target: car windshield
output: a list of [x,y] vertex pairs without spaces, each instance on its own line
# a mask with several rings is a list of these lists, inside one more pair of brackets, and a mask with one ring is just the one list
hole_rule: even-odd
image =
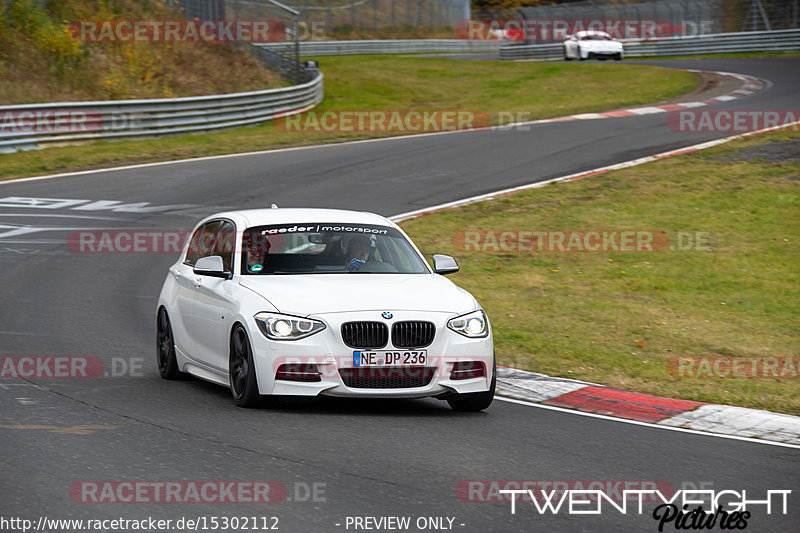
[[257,226],[246,229],[242,237],[242,275],[382,273],[422,274],[429,273],[427,265],[400,231],[388,226],[315,222],[305,223]]
[[583,40],[610,40],[610,37],[604,35],[598,34],[591,34],[583,37]]

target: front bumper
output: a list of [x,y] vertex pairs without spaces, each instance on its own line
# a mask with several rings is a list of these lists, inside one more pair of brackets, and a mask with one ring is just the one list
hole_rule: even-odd
[[[487,337],[475,339],[468,338],[447,328],[447,322],[458,314],[437,312],[390,311],[394,317],[388,320],[381,318],[381,310],[315,315],[309,316],[326,324],[325,330],[306,338],[294,341],[272,341],[263,336],[251,318],[250,327],[259,392],[264,395],[313,396],[323,395],[347,397],[400,398],[417,398],[489,391],[492,377],[494,357],[491,326]],[[422,320],[434,323],[436,330],[432,344],[423,348],[428,353],[425,365],[408,367],[404,370],[386,367],[369,371],[373,374],[383,372],[390,377],[409,375],[414,378],[432,373],[431,378],[425,385],[379,388],[347,385],[341,374],[365,372],[354,365],[353,354],[358,348],[348,347],[342,339],[341,326],[345,321],[384,321],[390,330],[395,321]],[[289,365],[293,368],[318,368],[320,380],[311,382],[276,379],[276,373],[282,365]],[[465,379],[452,379],[453,366],[464,361],[477,361],[484,364],[484,376]],[[375,350],[409,351],[413,349],[393,347],[391,338],[386,346]]]
[[588,59],[603,58],[614,58],[618,56],[621,57],[623,56],[623,48],[592,48],[588,49],[584,48],[579,50],[579,54],[583,57]]

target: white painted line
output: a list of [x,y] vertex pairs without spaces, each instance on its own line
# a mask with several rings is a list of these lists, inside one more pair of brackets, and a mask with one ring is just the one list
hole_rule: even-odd
[[702,102],[686,102],[688,103],[684,103],[676,104],[683,107],[688,108],[692,108],[705,106],[706,104]]
[[85,215],[50,214],[37,213],[33,214],[25,213],[0,213],[0,217],[4,217],[7,216],[16,218],[21,217],[34,217],[39,218],[43,217],[60,218],[75,218],[86,219],[101,220],[125,222],[129,220],[125,219],[122,219],[110,217],[105,217]]
[[38,400],[31,399],[26,397],[17,397],[19,398],[15,398],[20,404],[24,405],[28,405],[39,404]]
[[596,119],[607,118],[607,116],[603,113],[582,113],[584,114],[571,115],[569,118],[576,120],[592,120]]
[[724,101],[728,101],[736,99],[736,97],[735,96],[727,95],[723,95],[715,98],[716,100],[724,102]]
[[682,432],[707,437],[721,438],[731,440],[736,440],[755,444],[775,446],[790,448],[795,449],[800,449],[800,445],[791,444],[780,442],[743,437],[738,436],[706,432],[677,427],[667,426],[598,414],[535,403],[509,398],[496,396],[496,400],[527,406],[566,413],[593,418],[665,430]]
[[637,108],[627,109],[625,110],[638,115],[642,115],[660,113],[664,112],[665,110],[659,107],[647,106],[649,107],[643,107]]
[[723,71],[714,71],[714,73],[725,76],[730,76],[743,80],[754,80],[757,79],[753,77],[745,74],[740,74],[731,72]]
[[42,387],[33,383],[27,382],[22,383],[18,383],[0,382],[0,389],[7,391],[11,390],[10,387],[31,387],[37,389],[43,389]]

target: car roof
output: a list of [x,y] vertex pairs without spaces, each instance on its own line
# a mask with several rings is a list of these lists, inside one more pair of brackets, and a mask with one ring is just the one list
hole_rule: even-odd
[[594,35],[598,35],[610,37],[610,35],[606,32],[601,31],[597,30],[583,30],[575,33],[577,36]]
[[380,215],[368,212],[334,209],[312,208],[261,208],[259,209],[251,209],[231,211],[216,214],[209,218],[234,218],[243,219],[245,226],[255,226],[277,224],[310,223],[315,222],[383,225],[396,226],[392,222]]

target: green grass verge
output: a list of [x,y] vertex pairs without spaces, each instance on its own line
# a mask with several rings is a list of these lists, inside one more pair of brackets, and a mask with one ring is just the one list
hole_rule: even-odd
[[726,53],[715,53],[687,55],[657,56],[633,57],[627,58],[631,60],[649,60],[672,59],[687,59],[730,58],[760,58],[783,57],[796,57],[800,55],[798,52],[730,52]]
[[[401,224],[426,254],[441,253],[456,255],[462,270],[451,279],[477,296],[492,320],[499,363],[551,375],[589,381],[650,394],[800,414],[800,378],[679,379],[668,372],[668,362],[675,356],[713,357],[718,356],[751,357],[792,356],[800,360],[800,156],[799,132],[780,132],[739,140],[719,147],[575,181],[552,185],[411,219]],[[713,236],[712,251],[625,253],[532,252],[506,253],[465,252],[452,237],[465,230],[633,230],[709,231]],[[789,144],[783,155],[761,156]]]
[[[665,100],[692,90],[700,84],[698,74],[655,67],[602,63],[573,64],[511,63],[476,61],[455,61],[444,59],[376,56],[323,57],[320,61],[325,77],[325,101],[314,110],[317,114],[327,111],[357,110],[476,110],[488,113],[495,118],[498,112],[525,112],[531,119],[583,112],[604,110]],[[386,132],[285,132],[269,122],[260,125],[211,133],[132,141],[97,142],[75,146],[52,147],[42,150],[0,155],[0,179],[107,166],[223,154],[385,136]]]

